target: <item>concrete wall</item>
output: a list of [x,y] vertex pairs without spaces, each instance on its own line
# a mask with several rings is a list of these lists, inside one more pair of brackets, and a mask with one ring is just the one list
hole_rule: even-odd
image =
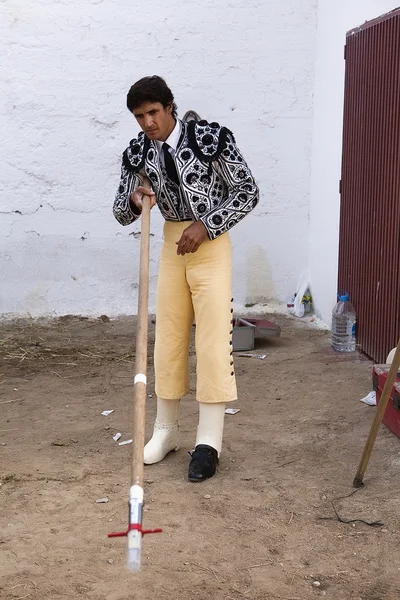
[[[2,155],[0,174],[0,314],[55,315],[69,313],[117,315],[136,311],[139,239],[135,234],[140,227],[121,228],[112,216],[111,207],[118,182],[120,154],[138,127],[125,108],[125,96],[130,85],[145,74],[163,74],[174,91],[181,115],[191,107],[205,117],[230,126],[257,178],[262,192],[260,207],[233,231],[235,258],[234,282],[237,305],[284,298],[294,290],[299,273],[308,263],[308,220],[312,118],[312,99],[316,20],[316,0],[257,0],[217,2],[141,0],[136,7],[126,0],[36,0],[12,0],[3,4],[0,34],[5,50],[0,73],[1,87],[5,100],[1,107]],[[163,219],[153,210],[150,306],[154,307],[154,295]]]
[[319,0],[315,74],[314,114],[310,214],[310,275],[314,302],[319,314],[326,323],[330,323],[332,309],[336,301],[337,283],[339,228],[339,211],[340,207],[339,188],[341,169],[344,80],[345,63],[344,58],[344,48],[347,31],[398,7],[392,0],[338,0],[334,3],[330,0]]

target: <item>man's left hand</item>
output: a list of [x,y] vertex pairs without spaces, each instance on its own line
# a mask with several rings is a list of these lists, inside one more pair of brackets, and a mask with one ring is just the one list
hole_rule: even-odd
[[177,254],[182,256],[188,253],[195,253],[204,240],[208,238],[207,230],[202,221],[196,221],[184,230],[180,240],[176,242],[177,246]]

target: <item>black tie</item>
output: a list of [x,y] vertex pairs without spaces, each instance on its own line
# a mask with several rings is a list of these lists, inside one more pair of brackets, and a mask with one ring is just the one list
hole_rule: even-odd
[[165,166],[167,174],[170,180],[174,181],[177,184],[179,184],[179,180],[174,160],[171,155],[169,151],[170,146],[164,142],[162,146],[164,157]]

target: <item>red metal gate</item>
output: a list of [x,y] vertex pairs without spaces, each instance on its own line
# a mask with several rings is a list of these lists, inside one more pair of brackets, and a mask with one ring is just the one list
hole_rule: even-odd
[[397,344],[400,333],[400,99],[400,8],[347,34],[345,53],[346,63],[342,168],[339,258],[339,291],[347,291],[356,309],[357,317],[357,341],[363,351],[377,362],[385,362],[388,351]]

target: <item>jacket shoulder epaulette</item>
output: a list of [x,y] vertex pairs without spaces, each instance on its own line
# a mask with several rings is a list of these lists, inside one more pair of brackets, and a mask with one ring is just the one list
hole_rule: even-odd
[[216,122],[209,123],[205,120],[193,121],[188,122],[188,142],[196,157],[204,161],[209,162],[216,161],[227,145],[229,135],[235,143],[234,137],[231,131],[225,127],[221,126]]
[[148,137],[143,133],[145,132],[140,132],[137,138],[132,139],[128,147],[124,152],[122,158],[123,163],[126,169],[132,173],[136,173],[140,171],[143,167],[147,151],[149,145],[149,141]]

